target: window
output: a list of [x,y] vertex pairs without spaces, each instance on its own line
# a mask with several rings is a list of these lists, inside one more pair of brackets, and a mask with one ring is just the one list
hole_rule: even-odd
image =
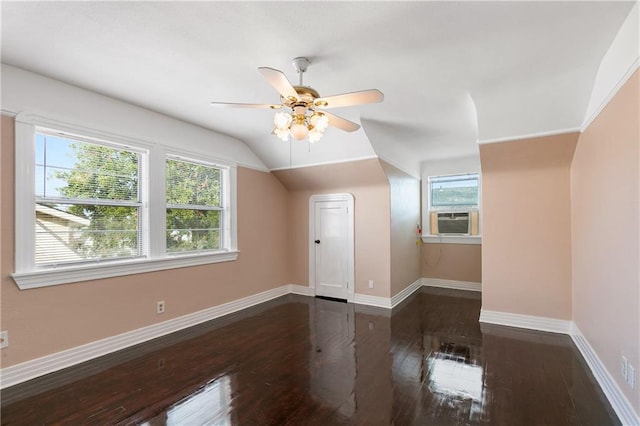
[[216,250],[221,248],[221,225],[223,212],[221,186],[222,173],[220,169],[212,166],[168,158],[166,162],[166,196],[167,200],[166,219],[166,248],[168,253],[190,252],[206,250]]
[[28,114],[19,114],[16,118],[16,201],[15,272],[12,276],[21,289],[38,287],[166,269],[236,260],[235,166],[209,157],[200,153],[187,151],[76,126]]
[[478,208],[478,173],[473,174],[441,176],[429,177],[430,206],[430,210],[451,209]]
[[141,217],[142,201],[140,187],[140,165],[144,154],[122,148],[38,131],[35,136],[35,266],[58,266],[62,264],[101,260],[139,257],[142,253],[141,240]]
[[472,244],[480,243],[480,222],[479,217],[480,195],[480,184],[479,173],[464,173],[466,174],[428,176],[425,192],[426,209],[423,213],[423,242],[438,242]]

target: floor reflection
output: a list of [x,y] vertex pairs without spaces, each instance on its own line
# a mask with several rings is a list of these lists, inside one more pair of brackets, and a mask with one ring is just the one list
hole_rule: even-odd
[[231,378],[227,375],[214,380],[188,397],[172,406],[166,411],[151,419],[141,423],[142,426],[160,426],[207,425],[226,426],[231,425],[230,407],[231,395]]
[[451,358],[448,353],[444,352],[442,357],[440,352],[434,357],[427,358],[429,373],[429,390],[455,399],[471,399],[475,401],[481,401],[483,392],[483,367],[466,362],[464,358],[455,356]]
[[299,296],[289,296],[29,382],[2,391],[2,425],[64,424],[217,425],[470,425],[474,424],[501,425],[617,425],[615,416],[568,336],[479,324],[480,294],[440,289],[422,289],[393,311]]
[[354,339],[355,335],[355,316],[354,305],[321,299],[315,299],[309,305],[310,311],[311,369],[310,379],[312,396],[319,401],[335,409],[342,415],[349,419],[354,413],[355,409],[354,386],[356,374],[356,363]]

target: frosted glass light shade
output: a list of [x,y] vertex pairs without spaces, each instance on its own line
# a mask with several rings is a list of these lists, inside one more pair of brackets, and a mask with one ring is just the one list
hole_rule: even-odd
[[277,129],[288,129],[292,121],[292,116],[289,114],[285,112],[279,112],[274,115],[274,123]]
[[328,117],[321,113],[314,113],[310,121],[317,131],[321,133],[325,131],[327,128],[329,124],[329,122]]
[[314,128],[314,129],[309,132],[308,138],[310,143],[314,143],[318,141],[322,138],[323,134],[323,133]]
[[309,134],[309,130],[308,129],[304,124],[299,123],[295,123],[291,126],[290,130],[291,134],[292,137],[298,140],[303,140]]
[[277,127],[274,130],[275,135],[280,139],[284,141],[288,141],[290,133],[290,130],[287,128],[282,129]]

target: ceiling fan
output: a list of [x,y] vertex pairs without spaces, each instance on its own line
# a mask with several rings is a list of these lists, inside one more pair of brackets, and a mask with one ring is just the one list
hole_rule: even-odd
[[267,81],[280,95],[280,104],[260,104],[211,102],[211,106],[222,107],[263,108],[285,110],[275,114],[273,134],[286,141],[291,136],[300,141],[308,136],[310,142],[315,142],[319,140],[328,126],[332,126],[347,132],[352,132],[359,129],[360,125],[331,113],[324,111],[327,109],[381,102],[384,97],[383,93],[376,89],[353,92],[325,97],[321,97],[317,91],[311,87],[303,85],[303,74],[307,71],[310,61],[304,57],[293,58],[293,65],[299,76],[299,84],[295,86],[291,84],[283,72],[269,67],[259,67],[259,71]]

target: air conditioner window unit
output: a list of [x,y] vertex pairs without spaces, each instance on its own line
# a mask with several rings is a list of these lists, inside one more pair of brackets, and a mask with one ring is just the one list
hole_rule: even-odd
[[437,215],[437,219],[435,233],[439,235],[471,235],[471,227],[470,212],[466,211],[463,212],[459,211],[453,211],[449,212],[432,212]]

